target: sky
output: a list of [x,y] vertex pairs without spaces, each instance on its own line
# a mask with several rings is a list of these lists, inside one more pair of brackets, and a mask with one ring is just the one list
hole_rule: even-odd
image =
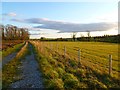
[[112,34],[114,35],[118,34],[118,28],[117,24],[118,16],[118,4],[116,1],[115,3],[111,2],[2,2],[2,19],[2,24],[7,25],[7,24],[11,24],[20,27],[24,27],[28,28],[30,35],[31,33],[30,38],[38,38],[42,37],[51,38],[61,38],[59,37],[66,38],[70,38],[73,32],[77,33],[77,37],[84,36],[82,35],[86,36],[88,31],[89,33],[90,31],[91,36],[96,36]]

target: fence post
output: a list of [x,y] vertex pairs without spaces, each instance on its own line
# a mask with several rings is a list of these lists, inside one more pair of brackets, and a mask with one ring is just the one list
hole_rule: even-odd
[[109,55],[109,75],[113,74],[112,73],[112,55]]
[[56,46],[56,52],[58,52],[58,43]]
[[50,48],[51,50],[52,52],[52,42]]
[[78,67],[81,65],[80,60],[80,48],[78,51]]
[[64,45],[64,57],[66,57],[66,47]]
[[40,50],[42,53],[42,41],[40,44]]

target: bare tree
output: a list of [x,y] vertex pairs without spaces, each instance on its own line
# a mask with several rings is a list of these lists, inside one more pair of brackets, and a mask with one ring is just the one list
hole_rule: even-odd
[[91,37],[90,32],[91,31],[87,31],[87,36],[90,37]]
[[90,31],[87,31],[88,42],[89,41],[90,41],[91,38]]
[[0,33],[0,38],[5,39],[4,32],[4,25],[0,25],[0,31],[1,35]]
[[77,34],[78,33],[74,32],[73,31],[72,36],[73,41],[77,40],[76,39],[76,36]]
[[29,33],[27,28],[19,28],[15,26],[11,25],[7,24],[9,25],[3,26],[1,25],[0,29],[2,30],[2,37],[3,41],[4,39],[9,40],[25,40],[29,39]]

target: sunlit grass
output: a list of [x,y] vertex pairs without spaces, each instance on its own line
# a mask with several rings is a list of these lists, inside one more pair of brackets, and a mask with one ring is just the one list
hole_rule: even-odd
[[14,82],[21,79],[20,70],[18,68],[20,67],[21,63],[20,59],[21,61],[22,57],[23,59],[24,57],[27,53],[28,51],[27,46],[28,48],[28,44],[27,42],[17,54],[16,57],[7,64],[3,66],[2,73],[2,88],[9,88],[9,85]]
[[[88,66],[91,66],[90,62],[91,63],[100,65],[98,66],[100,67],[104,67],[104,69],[108,68],[109,62],[108,55],[111,54],[112,56],[113,70],[116,71],[114,72],[119,71],[118,64],[119,60],[118,59],[118,44],[109,43],[95,42],[42,42],[46,45],[48,45],[45,47],[52,48],[52,51],[54,51],[58,48],[56,48],[58,44],[59,49],[58,50],[59,55],[60,54],[64,54],[64,45],[66,48],[66,53],[69,57],[73,59],[78,60],[78,49],[82,50],[81,51],[81,62],[85,63],[89,62]],[[117,74],[116,77],[118,76]]]
[[[90,87],[95,88],[102,88],[115,87],[119,87],[117,81],[118,83],[118,73],[117,75],[118,70],[117,65],[116,66],[118,60],[117,57],[118,45],[116,44],[105,43],[93,42],[46,42],[32,41],[31,43],[34,45],[36,53],[36,57],[38,61],[39,65],[44,77],[44,82],[46,87],[54,89],[57,88],[67,89],[86,88]],[[109,76],[108,71],[108,54],[113,54],[113,75],[111,76]],[[81,49],[81,62],[82,66],[81,67],[79,63],[78,65],[78,49]],[[64,45],[66,48],[66,59],[64,56]],[[65,78],[67,74],[68,77],[65,79],[64,80],[64,76]],[[54,84],[53,82],[54,80]]]
[[19,51],[24,44],[25,43],[21,43],[19,44],[18,44],[12,47],[8,48],[7,49],[2,51],[2,58],[3,58],[8,55],[15,52]]

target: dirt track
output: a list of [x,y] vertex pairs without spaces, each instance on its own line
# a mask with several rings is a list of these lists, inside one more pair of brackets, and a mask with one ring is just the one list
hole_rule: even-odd
[[20,78],[22,79],[18,81],[13,83],[10,85],[12,89],[13,88],[41,88],[42,90],[43,86],[43,82],[41,73],[39,71],[39,67],[37,61],[35,59],[34,53],[32,51],[32,45],[29,44],[29,50],[30,54],[26,56],[24,60],[22,60],[22,65],[20,67],[21,73],[20,73],[22,78]]
[[8,63],[8,62],[14,58],[15,58],[15,57],[17,53],[13,53],[9,55],[4,58],[3,58],[2,62],[2,66],[3,66]]

